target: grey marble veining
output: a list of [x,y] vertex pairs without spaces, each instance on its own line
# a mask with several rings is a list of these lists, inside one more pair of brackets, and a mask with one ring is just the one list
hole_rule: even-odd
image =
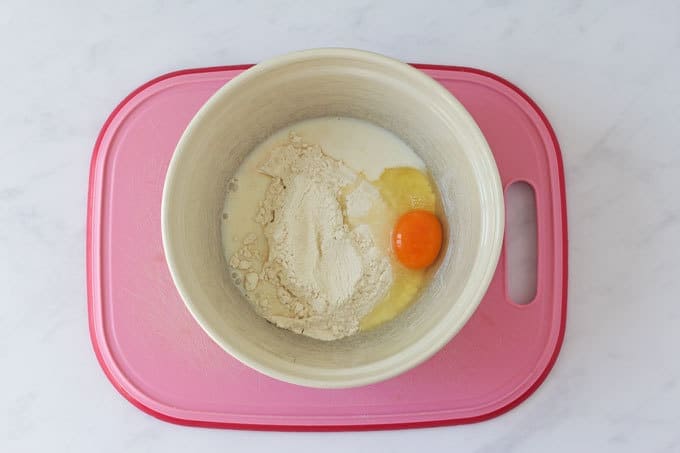
[[[132,1],[0,1],[0,373],[0,451],[223,451],[227,449],[319,451],[410,451],[420,449],[481,452],[605,451],[626,452],[680,452],[680,218],[680,126],[680,4],[674,1],[572,1],[392,2],[384,1],[304,2],[288,0],[266,2]],[[157,75],[180,68],[253,62],[290,50],[333,45],[378,51],[406,61],[473,66],[495,72],[518,84],[540,104],[555,128],[563,150],[567,184],[570,237],[569,315],[566,339],[557,365],[542,387],[522,405],[504,416],[477,425],[406,431],[326,434],[300,433],[257,433],[184,428],[167,424],[143,414],[119,396],[101,372],[90,347],[87,326],[84,259],[86,194],[90,153],[99,129],[112,108],[135,87]]]

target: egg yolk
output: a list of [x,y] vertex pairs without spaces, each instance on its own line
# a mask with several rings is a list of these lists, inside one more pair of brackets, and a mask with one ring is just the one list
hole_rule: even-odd
[[412,269],[422,269],[431,265],[436,259],[440,251],[442,240],[442,227],[438,218],[429,211],[421,210],[415,210],[403,214],[397,221],[392,234],[392,246],[397,259],[406,267]]

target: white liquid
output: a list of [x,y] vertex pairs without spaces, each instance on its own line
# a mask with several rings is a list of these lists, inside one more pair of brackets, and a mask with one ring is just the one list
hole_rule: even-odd
[[257,246],[264,254],[266,245],[261,226],[256,223],[254,219],[270,181],[270,177],[260,174],[257,169],[267,158],[270,151],[286,141],[290,132],[294,132],[306,142],[320,145],[324,153],[344,163],[357,172],[363,172],[369,180],[376,180],[386,168],[407,166],[425,170],[425,164],[412,149],[391,132],[365,121],[341,117],[324,117],[300,122],[281,129],[255,148],[247,157],[238,169],[234,179],[237,189],[229,191],[225,200],[222,227],[222,240],[224,252],[227,260],[235,253],[248,233],[255,233],[257,238]]

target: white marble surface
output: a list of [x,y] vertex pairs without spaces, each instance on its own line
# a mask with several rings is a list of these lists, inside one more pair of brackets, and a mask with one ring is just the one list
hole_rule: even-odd
[[[680,451],[680,200],[680,126],[680,7],[677,1],[538,1],[432,2],[344,1],[326,5],[290,0],[268,2],[118,1],[5,1],[0,2],[0,389],[0,451],[129,451],[298,451],[413,451],[417,449],[478,452]],[[84,254],[86,193],[90,152],[99,129],[112,108],[133,89],[153,76],[180,68],[253,62],[290,50],[328,45],[357,47],[378,51],[407,61],[475,66],[506,76],[533,96],[551,119],[563,148],[568,192],[571,262],[568,328],[563,350],[552,375],[530,399],[506,415],[477,425],[392,432],[334,433],[273,433],[195,429],[166,424],[138,411],[120,396],[104,377],[92,353],[87,331]]]

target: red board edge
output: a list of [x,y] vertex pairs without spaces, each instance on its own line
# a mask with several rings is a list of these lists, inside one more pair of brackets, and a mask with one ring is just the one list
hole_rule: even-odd
[[172,417],[157,411],[143,404],[126,391],[120,383],[116,381],[104,361],[95,334],[93,314],[94,292],[92,275],[93,253],[92,240],[93,236],[92,225],[94,205],[94,185],[96,165],[102,140],[110,124],[122,108],[132,99],[147,88],[166,79],[188,74],[249,69],[253,64],[221,66],[180,70],[164,74],[145,83],[133,91],[121,101],[108,117],[99,133],[94,146],[91,159],[87,202],[86,255],[86,271],[88,306],[88,322],[91,342],[97,359],[107,378],[120,394],[140,410],[163,421],[180,425],[196,427],[250,430],[259,431],[291,431],[304,432],[361,431],[422,428],[476,423],[494,418],[507,412],[519,405],[535,392],[548,376],[555,364],[563,343],[566,325],[568,282],[568,246],[565,180],[562,155],[556,135],[548,119],[536,103],[522,90],[507,80],[490,72],[470,67],[424,64],[411,64],[419,69],[444,70],[466,72],[483,76],[499,82],[513,90],[532,106],[541,119],[548,131],[555,148],[561,194],[562,236],[563,276],[562,313],[558,336],[552,356],[540,376],[524,393],[508,404],[493,411],[478,416],[421,422],[394,423],[359,425],[278,425],[234,423],[202,421]]

